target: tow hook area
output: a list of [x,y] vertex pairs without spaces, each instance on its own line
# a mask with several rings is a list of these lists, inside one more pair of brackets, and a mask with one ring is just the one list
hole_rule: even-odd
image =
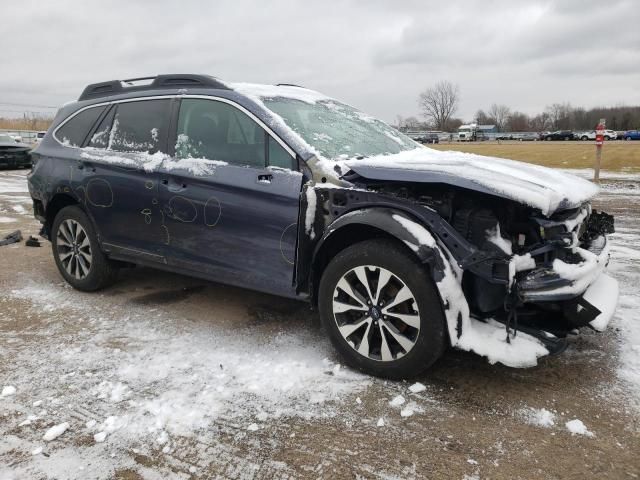
[[512,340],[516,338],[518,331],[522,332],[540,341],[548,351],[550,356],[562,353],[568,347],[568,341],[566,337],[558,337],[541,329],[527,326],[518,323],[518,309],[523,306],[516,293],[511,293],[505,301],[505,310],[507,314],[505,320],[495,318],[496,321],[505,325],[506,333],[506,342],[510,344]]

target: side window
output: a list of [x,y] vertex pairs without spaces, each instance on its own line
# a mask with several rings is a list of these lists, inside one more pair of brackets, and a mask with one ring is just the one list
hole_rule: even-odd
[[224,161],[231,164],[256,167],[262,167],[266,166],[265,153],[265,143],[266,133],[254,120],[238,109],[226,103],[212,100],[194,99],[185,99],[181,101],[177,130],[176,157],[180,159],[187,158],[199,158]]
[[161,146],[161,139],[166,138],[166,126],[169,113],[170,100],[145,100],[117,104],[113,123],[109,132],[108,148],[116,151],[139,152],[156,152]]
[[106,107],[101,107],[89,108],[76,115],[64,124],[61,128],[57,130],[55,135],[58,140],[67,145],[80,147],[92,127]]
[[91,137],[88,143],[89,147],[104,149],[108,148],[109,144],[111,128],[115,114],[115,106],[109,112],[103,119],[100,123]]
[[292,169],[293,166],[292,157],[273,137],[269,136],[268,155],[268,162],[269,166],[274,166],[283,168]]

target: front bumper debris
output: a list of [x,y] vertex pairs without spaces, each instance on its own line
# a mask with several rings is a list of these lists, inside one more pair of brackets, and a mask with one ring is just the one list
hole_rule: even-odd
[[590,242],[587,248],[576,248],[575,253],[583,259],[577,263],[568,263],[556,258],[550,266],[542,266],[522,273],[515,284],[519,298],[524,303],[571,300],[583,294],[588,288],[601,275],[608,265],[610,254],[607,238],[603,235]]

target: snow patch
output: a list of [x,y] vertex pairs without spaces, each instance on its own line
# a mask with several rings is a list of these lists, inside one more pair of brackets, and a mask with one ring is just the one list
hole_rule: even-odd
[[43,440],[48,442],[54,440],[66,432],[70,425],[68,422],[65,422],[54,426],[48,429],[42,438]]
[[7,386],[3,386],[2,390],[0,394],[0,398],[3,398],[14,395],[16,392],[16,388],[13,386],[9,385]]
[[555,425],[556,415],[550,411],[544,408],[539,409],[531,408],[521,410],[521,414],[528,423],[535,426],[543,427],[547,428],[551,427]]
[[574,435],[582,435],[592,437],[595,435],[591,432],[590,432],[582,421],[578,419],[574,419],[565,423],[566,428]]
[[305,214],[305,231],[312,241],[315,237],[314,224],[316,213],[317,200],[317,196],[314,188],[309,184],[306,189],[306,193],[307,207]]
[[495,245],[506,254],[511,255],[512,253],[512,242],[509,240],[502,237],[500,230],[500,226],[498,222],[495,228],[486,232],[487,235],[486,240]]
[[463,330],[463,334],[458,340],[457,347],[466,350],[472,351],[479,355],[486,357],[490,364],[501,363],[510,367],[522,368],[536,366],[538,358],[549,354],[549,352],[539,340],[519,330],[515,338],[510,338],[510,343],[506,341],[506,333],[504,325],[493,320],[489,320],[485,323],[470,317],[469,324]]
[[418,393],[422,392],[426,390],[426,386],[421,383],[417,382],[415,383],[409,387],[409,391],[412,393]]

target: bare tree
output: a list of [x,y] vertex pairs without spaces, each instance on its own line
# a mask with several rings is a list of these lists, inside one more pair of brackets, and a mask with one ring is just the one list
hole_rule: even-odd
[[505,125],[506,131],[517,132],[521,132],[525,131],[529,128],[530,122],[529,116],[522,112],[514,111],[509,117],[506,121]]
[[434,128],[441,130],[445,130],[449,120],[457,109],[459,101],[459,86],[447,81],[440,81],[432,87],[427,89],[420,94],[419,99],[419,105],[423,112],[423,115],[433,124]]
[[490,106],[489,112],[489,116],[493,118],[497,127],[499,131],[503,131],[510,113],[510,109],[505,105],[500,105],[495,103]]
[[479,109],[476,113],[474,117],[475,123],[485,125],[490,123],[494,120],[486,114],[482,109]]

